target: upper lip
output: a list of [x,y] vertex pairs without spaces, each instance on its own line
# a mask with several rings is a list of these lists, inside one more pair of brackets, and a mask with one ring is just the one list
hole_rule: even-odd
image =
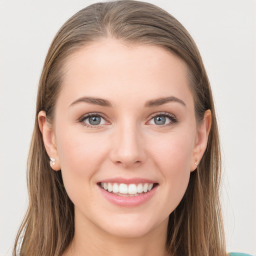
[[119,177],[115,177],[117,178],[112,178],[101,180],[100,179],[99,183],[117,183],[122,184],[120,183],[127,184],[132,184],[149,183],[157,183],[156,181],[148,179],[142,178],[128,178],[130,179]]

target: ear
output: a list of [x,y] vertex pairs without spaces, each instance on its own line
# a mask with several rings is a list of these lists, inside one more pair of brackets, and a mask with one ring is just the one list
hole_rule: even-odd
[[[45,111],[40,111],[38,115],[38,122],[39,126],[42,136],[45,148],[49,157],[49,161],[50,164],[52,169],[56,171],[59,171],[60,169],[59,159],[56,144],[56,139],[53,127],[52,126],[47,120],[46,114]],[[55,159],[53,160],[50,161],[50,159]]]
[[201,159],[202,158],[207,146],[208,138],[210,132],[212,120],[211,110],[206,110],[208,111],[205,111],[203,120],[201,122],[198,126],[197,128],[197,132],[196,137],[194,150],[192,160],[191,167],[191,171],[194,171],[197,167]]

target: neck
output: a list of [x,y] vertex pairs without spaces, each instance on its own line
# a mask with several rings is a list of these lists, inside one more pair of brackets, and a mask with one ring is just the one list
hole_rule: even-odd
[[83,223],[86,225],[81,225],[81,222],[75,226],[75,233],[74,238],[72,242],[69,247],[63,255],[64,256],[98,256],[102,255],[109,256],[132,256],[156,256],[154,255],[163,256],[167,256],[168,254],[166,250],[166,238],[168,221],[167,220],[162,223],[156,228],[148,233],[140,237],[121,237],[109,234],[104,231],[98,227],[94,226],[88,227],[88,223]]

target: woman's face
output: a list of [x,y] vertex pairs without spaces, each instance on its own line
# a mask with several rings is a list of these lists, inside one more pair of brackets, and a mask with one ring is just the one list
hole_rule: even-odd
[[158,46],[126,44],[114,39],[103,39],[82,48],[69,57],[64,66],[64,75],[60,93],[56,105],[54,122],[52,128],[45,120],[44,114],[38,114],[48,155],[56,159],[55,170],[61,170],[66,191],[74,204],[76,227],[89,231],[96,230],[121,237],[137,237],[145,235],[157,230],[166,230],[169,215],[177,206],[181,200],[188,185],[190,174],[196,167],[195,162],[200,160],[207,142],[207,122],[197,125],[194,112],[194,104],[192,94],[189,88],[188,72],[186,64],[179,58],[170,52]]

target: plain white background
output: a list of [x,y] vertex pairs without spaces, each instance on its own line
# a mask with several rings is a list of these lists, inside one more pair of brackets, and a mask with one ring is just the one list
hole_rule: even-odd
[[[256,5],[254,0],[171,0],[151,1],[150,2],[158,5],[174,15],[188,30],[196,42],[202,55],[211,83],[215,100],[222,144],[224,177],[223,181],[222,198],[228,251],[237,251],[250,253],[256,255],[256,174],[255,170],[256,150],[256,55],[256,20]],[[27,205],[26,174],[26,160],[34,121],[36,93],[40,74],[49,45],[55,34],[62,24],[73,14],[84,7],[97,1],[46,0],[42,1],[22,0],[0,0],[0,256],[10,255],[16,233],[26,209]]]

